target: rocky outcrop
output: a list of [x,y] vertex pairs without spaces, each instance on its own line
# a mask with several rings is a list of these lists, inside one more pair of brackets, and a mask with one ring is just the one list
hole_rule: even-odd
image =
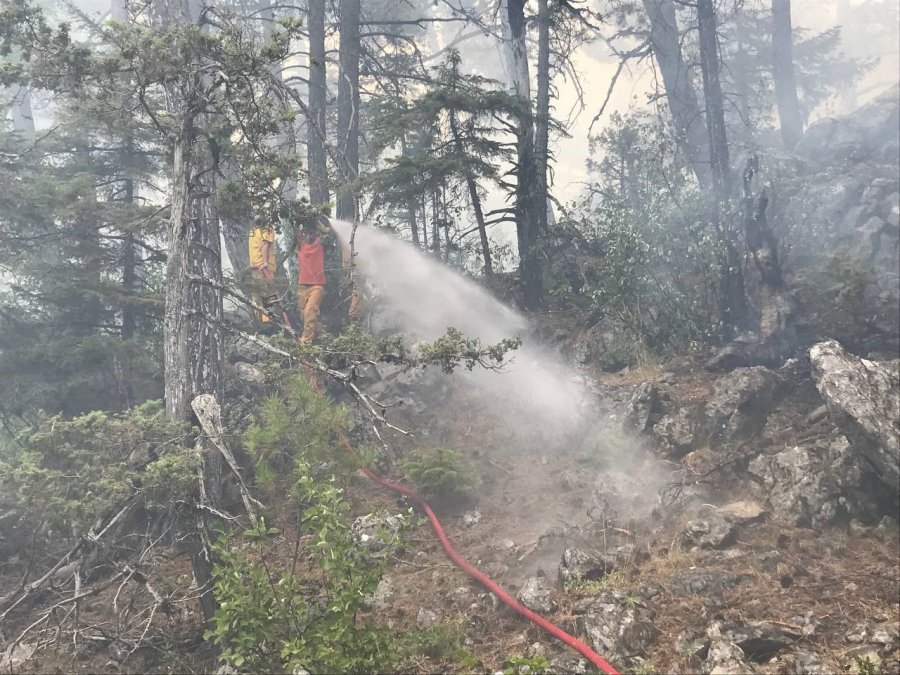
[[406,520],[402,514],[395,515],[371,513],[355,519],[351,525],[351,533],[357,546],[371,554],[382,555],[390,551],[399,541],[401,528],[406,524]]
[[536,612],[543,613],[550,613],[556,609],[556,602],[553,600],[551,587],[544,577],[529,577],[524,583],[517,596],[518,600],[526,607]]
[[784,381],[777,372],[765,367],[758,366],[747,368],[739,368],[718,378],[714,385],[712,394],[707,402],[705,412],[708,435],[712,441],[732,442],[755,434],[761,430],[768,416],[777,405],[784,390]]
[[867,465],[850,447],[848,441],[841,435],[829,443],[815,446],[796,446],[771,455],[761,455],[749,462],[749,472],[759,480],[768,502],[775,516],[797,526],[820,529],[836,521],[840,517],[873,520],[878,512],[877,502],[870,487],[875,479],[871,474]]
[[608,590],[599,595],[580,602],[574,607],[579,633],[585,635],[589,644],[618,668],[632,667],[635,662],[658,638],[659,632],[653,621],[655,613],[648,600],[639,594],[626,594],[620,591]]
[[825,401],[832,419],[849,440],[852,448],[874,466],[879,477],[896,495],[900,494],[900,403],[900,375],[897,368],[859,358],[848,353],[834,340],[815,344],[810,350],[810,361],[817,388]]
[[665,415],[652,427],[652,434],[656,439],[662,452],[670,458],[679,458],[690,452],[694,446],[694,429],[696,413],[688,408],[681,408],[671,413]]

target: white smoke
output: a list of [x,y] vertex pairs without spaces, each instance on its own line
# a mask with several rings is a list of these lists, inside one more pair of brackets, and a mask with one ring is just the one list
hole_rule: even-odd
[[[354,242],[356,274],[378,294],[377,312],[373,318],[375,331],[397,332],[414,341],[432,341],[444,334],[449,327],[459,329],[466,337],[479,339],[483,345],[494,344],[505,338],[523,337],[523,345],[511,355],[511,359],[501,372],[477,369],[461,376],[494,402],[514,432],[544,439],[562,439],[578,430],[592,415],[584,414],[592,409],[593,397],[575,371],[554,354],[528,339],[529,325],[525,317],[502,303],[475,282],[464,277],[407,243],[369,226],[356,228]],[[332,224],[341,239],[348,242],[353,228],[351,223],[332,219]]]

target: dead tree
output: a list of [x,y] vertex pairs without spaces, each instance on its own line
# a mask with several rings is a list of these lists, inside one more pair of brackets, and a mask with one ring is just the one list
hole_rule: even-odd
[[338,105],[337,126],[337,144],[340,166],[341,186],[337,193],[336,214],[337,218],[345,220],[353,220],[357,217],[354,185],[359,173],[359,102],[360,20],[360,0],[341,0],[339,8],[340,16]]
[[683,56],[673,0],[642,0],[650,22],[650,42],[654,58],[662,78],[668,106],[673,121],[677,141],[701,187],[708,190],[712,185],[712,179],[708,133],[692,82],[690,69]]
[[791,10],[791,0],[772,0],[772,35],[773,57],[773,77],[783,145],[788,149],[792,149],[800,139],[803,131],[803,122],[798,99],[794,70]]
[[327,98],[325,36],[325,17],[326,5],[325,0],[310,0],[308,15],[309,49],[309,92],[308,103],[310,120],[307,133],[307,151],[309,194],[311,204],[320,204],[328,202],[329,198],[325,144],[326,134],[326,104]]

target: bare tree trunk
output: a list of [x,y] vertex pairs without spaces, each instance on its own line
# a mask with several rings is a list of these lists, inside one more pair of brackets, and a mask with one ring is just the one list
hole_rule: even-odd
[[547,0],[538,0],[538,25],[537,80],[535,130],[535,188],[532,193],[533,211],[536,218],[535,227],[539,237],[546,237],[549,233],[548,224],[552,206],[549,191],[549,136],[550,114],[550,30],[552,13]]
[[440,224],[439,202],[437,190],[436,189],[432,191],[431,199],[432,203],[432,253],[437,258],[441,258]]
[[730,163],[724,113],[724,105],[720,81],[718,49],[716,30],[717,19],[712,0],[698,0],[697,7],[699,42],[704,93],[713,183],[713,198],[711,218],[717,230],[722,251],[720,259],[720,312],[724,337],[731,338],[735,333],[746,329],[748,322],[748,310],[742,268],[743,264],[735,232],[722,218],[720,207],[728,199],[730,192]]
[[[121,333],[123,340],[131,340],[134,336],[137,322],[135,308],[132,302],[132,297],[139,289],[138,277],[136,271],[136,246],[132,232],[128,229],[124,232],[123,247],[123,273],[122,284],[125,292],[126,298],[122,308],[122,328]],[[125,178],[123,203],[129,208],[133,205],[134,197],[134,181],[130,178]]]
[[650,38],[652,50],[663,81],[667,101],[675,129],[677,140],[701,187],[708,188],[713,184],[709,160],[710,155],[708,134],[692,81],[690,70],[684,59],[673,0],[642,0],[651,24]]
[[[484,275],[489,278],[493,276],[492,260],[483,209],[476,182],[471,171],[467,170],[465,176],[466,185],[475,215],[480,241],[484,266]],[[459,133],[458,125],[456,120],[455,113],[451,111],[449,118],[450,127],[457,153],[462,157],[465,155],[465,148]]]
[[337,147],[341,165],[342,184],[337,196],[336,213],[337,218],[345,220],[356,220],[356,203],[353,185],[357,179],[359,170],[358,147],[359,103],[360,13],[360,0],[340,0],[339,78],[338,93]]
[[[214,205],[213,157],[203,133],[207,123],[198,101],[203,80],[185,72],[183,79],[170,81],[166,87],[167,109],[177,125],[173,149],[164,325],[165,397],[167,416],[174,421],[188,421],[192,419],[191,402],[198,394],[210,394],[221,402],[223,396],[222,275],[219,224]],[[197,530],[189,542],[195,579],[201,589],[200,604],[207,621],[214,615],[217,604],[211,588],[213,562],[208,536],[209,526],[204,511],[198,515]],[[165,31],[191,23],[191,10],[197,8],[186,0],[151,0],[151,23],[159,30]],[[204,452],[200,481],[200,502],[216,506],[219,501],[219,488],[224,465],[218,453]]]
[[[540,305],[543,296],[542,277],[538,256],[539,225],[544,218],[536,212],[534,190],[536,179],[535,174],[535,160],[534,121],[532,111],[524,13],[525,0],[505,0],[506,28],[508,34],[510,67],[514,94],[518,101],[516,183],[515,213],[520,266],[520,275],[524,290],[524,303],[527,308],[534,309]],[[542,212],[546,208],[545,201],[540,201],[539,208]]]
[[35,133],[35,127],[31,102],[30,90],[26,86],[21,86],[16,89],[14,94],[11,106],[11,118],[13,131],[29,138],[33,137]]
[[326,4],[325,0],[309,0],[308,26],[309,38],[309,121],[307,135],[307,153],[310,203],[315,204],[328,203],[329,197],[325,143],[326,133],[326,111],[327,95],[326,74],[325,21]]
[[786,149],[792,149],[800,139],[803,131],[803,122],[800,110],[794,74],[791,10],[791,0],[772,0],[772,34],[773,56],[773,74],[776,100],[780,123],[782,140]]
[[723,98],[721,89],[718,50],[716,31],[716,16],[712,0],[698,0],[697,8],[698,16],[699,45],[701,60],[701,66],[709,141],[710,157],[712,168],[713,185],[718,201],[728,196],[729,188],[729,155],[725,123]]

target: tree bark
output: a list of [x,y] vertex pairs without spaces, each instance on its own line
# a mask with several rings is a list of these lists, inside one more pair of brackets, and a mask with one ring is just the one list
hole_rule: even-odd
[[792,33],[791,6],[790,0],[772,0],[773,77],[782,138],[785,148],[792,149],[800,139],[803,131],[803,121],[799,105],[794,71]]
[[[164,372],[166,413],[171,420],[179,422],[192,420],[191,401],[200,394],[210,394],[220,401],[223,397],[222,273],[219,223],[215,207],[214,161],[205,131],[208,124],[207,114],[200,112],[207,103],[203,89],[209,85],[206,79],[193,72],[186,72],[169,80],[165,88],[168,113],[175,122],[173,148],[164,323]],[[211,587],[213,559],[208,534],[210,526],[205,511],[198,513],[197,529],[189,541],[195,579],[202,590],[199,601],[206,620],[212,619],[217,606]],[[198,0],[150,0],[151,25],[162,33],[189,24],[199,16]],[[212,506],[218,506],[223,460],[201,440],[203,462],[199,482],[199,501]]]
[[712,169],[713,187],[716,197],[720,202],[729,194],[729,155],[726,132],[723,99],[721,87],[717,38],[716,33],[716,15],[712,0],[698,0],[697,6],[700,55],[709,142],[710,158]]
[[662,78],[667,102],[675,129],[676,139],[701,187],[709,189],[712,185],[712,176],[709,159],[710,155],[708,134],[692,81],[690,70],[683,57],[674,4],[672,0],[642,0],[652,28],[650,34],[651,48]]
[[307,152],[309,192],[311,204],[320,204],[328,202],[329,197],[325,143],[326,133],[326,111],[327,97],[325,35],[325,21],[326,5],[325,0],[309,0],[308,24],[309,40],[309,122],[307,126]]
[[[534,123],[530,90],[530,80],[527,53],[524,11],[525,0],[505,0],[505,30],[508,34],[508,59],[513,91],[518,103],[517,118],[517,144],[515,212],[520,268],[520,276],[524,291],[524,306],[529,309],[536,309],[541,303],[543,294],[542,277],[538,256],[538,226],[542,219],[536,212],[534,192],[535,180],[535,160]],[[541,202],[539,207],[542,211],[546,205]]]
[[338,93],[337,148],[340,161],[342,184],[337,194],[336,215],[339,220],[355,220],[357,216],[354,184],[357,179],[359,170],[359,150],[358,146],[359,126],[359,112],[360,0],[340,0],[339,76]]
[[[472,172],[467,169],[465,175],[466,185],[475,216],[480,239],[485,276],[489,278],[493,276],[492,258],[486,228],[486,224],[478,188]],[[460,135],[455,113],[451,111],[449,118],[450,127],[456,151],[462,159],[465,155],[465,146]]]
[[535,190],[533,191],[534,213],[537,218],[536,227],[539,234],[546,234],[548,225],[549,191],[548,181],[549,161],[550,86],[550,28],[552,12],[548,4],[548,0],[539,0],[537,21],[538,31],[537,78],[534,154],[535,162]]
[[[123,269],[122,283],[125,293],[126,299],[122,307],[122,325],[121,334],[123,340],[131,340],[134,336],[137,323],[135,308],[132,300],[133,296],[139,289],[139,282],[136,270],[136,246],[133,234],[129,229],[124,232],[123,244],[122,271]],[[129,209],[133,206],[134,198],[134,180],[127,177],[124,182],[124,189],[123,204]]]
[[28,138],[32,138],[35,133],[35,125],[34,123],[30,92],[27,87],[21,86],[16,89],[14,94],[11,106],[11,113],[12,127],[13,131]]

